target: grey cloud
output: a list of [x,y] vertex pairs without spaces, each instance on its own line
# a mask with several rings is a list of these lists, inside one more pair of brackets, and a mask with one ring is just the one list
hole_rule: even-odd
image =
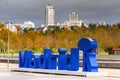
[[17,23],[21,23],[25,20],[30,20],[34,22],[34,23],[38,25],[42,23],[44,23],[45,19],[45,5],[49,3],[55,7],[55,16],[56,22],[60,21],[61,22],[66,21],[69,15],[72,11],[76,11],[79,15],[79,18],[84,21],[85,21],[85,23],[95,22],[103,20],[107,22],[108,23],[115,23],[120,22],[120,4],[120,0],[0,0],[0,20],[4,22],[7,20],[12,20]]

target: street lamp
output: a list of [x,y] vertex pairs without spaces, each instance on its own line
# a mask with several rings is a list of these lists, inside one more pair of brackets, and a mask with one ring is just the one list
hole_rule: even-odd
[[6,26],[8,29],[8,56],[7,65],[7,69],[9,69],[9,60],[10,48],[10,34],[9,30],[12,24],[9,20],[6,24]]

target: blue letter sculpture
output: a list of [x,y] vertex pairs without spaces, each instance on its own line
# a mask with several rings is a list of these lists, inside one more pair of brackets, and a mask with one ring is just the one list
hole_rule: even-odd
[[59,49],[58,50],[58,51],[60,55],[58,57],[58,70],[68,70],[75,71],[79,70],[79,50],[76,48],[72,48],[71,50],[71,54],[66,54],[67,50],[65,48],[61,48]]
[[97,48],[97,44],[96,40],[95,40],[91,38],[82,38],[78,43],[78,48],[83,51],[83,71],[88,72],[98,72],[98,66],[96,58],[96,54],[92,51],[95,50]]
[[53,55],[52,52],[52,50],[50,49],[45,49],[44,52],[43,67],[45,69],[56,69],[56,61],[57,55]]
[[66,70],[67,69],[67,65],[66,61],[67,63],[66,54],[67,50],[65,48],[62,48],[58,49],[58,51],[60,55],[58,57],[58,70]]
[[68,60],[69,61],[70,59],[70,62],[68,70],[76,71],[79,70],[79,49],[77,48],[71,48],[71,52],[70,57]]
[[[50,49],[44,49],[44,54],[33,54],[33,52],[31,51],[20,51],[19,54],[19,67],[22,68],[34,68],[49,69],[56,69],[58,65],[58,70],[68,70],[75,71],[79,70],[79,50],[82,50],[83,52],[83,71],[88,72],[97,72],[98,70],[98,66],[95,53],[92,51],[97,48],[97,43],[94,39],[90,38],[81,38],[83,39],[79,40],[78,44],[78,48],[71,48],[71,50],[70,54],[66,54],[67,50],[64,48],[62,48],[58,49],[59,54],[55,55],[56,54],[52,54],[52,50]],[[58,58],[58,62],[57,60]]]
[[19,67],[20,67],[23,68],[21,67],[27,68],[31,68],[32,58],[32,51],[20,51],[19,54]]

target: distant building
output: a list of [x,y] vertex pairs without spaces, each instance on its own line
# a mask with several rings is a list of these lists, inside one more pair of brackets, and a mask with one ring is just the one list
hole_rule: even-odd
[[[62,28],[62,27],[69,28],[71,27],[69,26],[76,26],[80,27],[84,24],[84,26],[87,27],[89,26],[85,24],[83,22],[82,20],[79,20],[78,15],[76,12],[72,12],[69,16],[67,21],[64,21],[64,23],[59,23],[59,21],[56,25],[54,22],[55,22],[55,10],[53,6],[49,4],[47,6],[46,4],[45,11],[45,16],[46,20],[45,18],[45,24],[41,24],[41,28],[46,29],[44,30],[51,28],[55,28],[53,27],[58,26]],[[50,28],[45,28],[48,27]]]
[[45,12],[46,22],[45,20],[46,26],[53,26],[54,24],[54,15],[55,17],[54,7],[49,4],[47,6],[46,4]]
[[78,15],[76,12],[72,12],[69,16],[69,18],[67,22],[66,20],[63,24],[67,26],[67,27],[70,26],[80,26],[80,28],[83,22],[82,20],[79,20]]
[[35,26],[33,22],[29,21],[25,21],[24,23],[24,27],[27,28],[35,28]]
[[16,26],[20,26],[20,27],[23,31],[26,27],[28,29],[31,28],[35,28],[35,24],[33,22],[29,21],[25,21],[24,24],[13,24]]
[[76,23],[77,20],[78,22],[78,14],[76,12],[72,12],[69,16],[69,21],[72,23]]
[[112,47],[114,48],[110,47],[108,49],[108,54],[111,55],[120,55],[120,47]]
[[103,21],[101,21],[96,24],[97,26],[101,25],[105,25],[107,24]]
[[6,22],[6,28],[13,32],[21,31],[25,29],[26,27],[27,29],[34,28],[35,30],[35,26],[33,22],[29,21],[25,21],[24,24],[13,24],[10,22]]
[[17,30],[15,26],[15,25],[12,24],[12,22],[6,22],[6,24],[5,24],[7,29],[8,29],[13,32],[17,32]]

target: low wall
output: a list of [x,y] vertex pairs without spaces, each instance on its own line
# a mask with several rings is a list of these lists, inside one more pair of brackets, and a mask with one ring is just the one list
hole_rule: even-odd
[[[98,62],[99,68],[113,68],[120,69],[120,60],[116,59],[112,60],[113,59],[99,59],[97,60]],[[11,63],[18,64],[18,59],[9,59],[10,64]],[[9,60],[5,58],[1,58],[0,61],[0,63],[7,63],[8,61]],[[82,67],[82,60],[80,60],[79,63],[80,63],[80,67]]]

